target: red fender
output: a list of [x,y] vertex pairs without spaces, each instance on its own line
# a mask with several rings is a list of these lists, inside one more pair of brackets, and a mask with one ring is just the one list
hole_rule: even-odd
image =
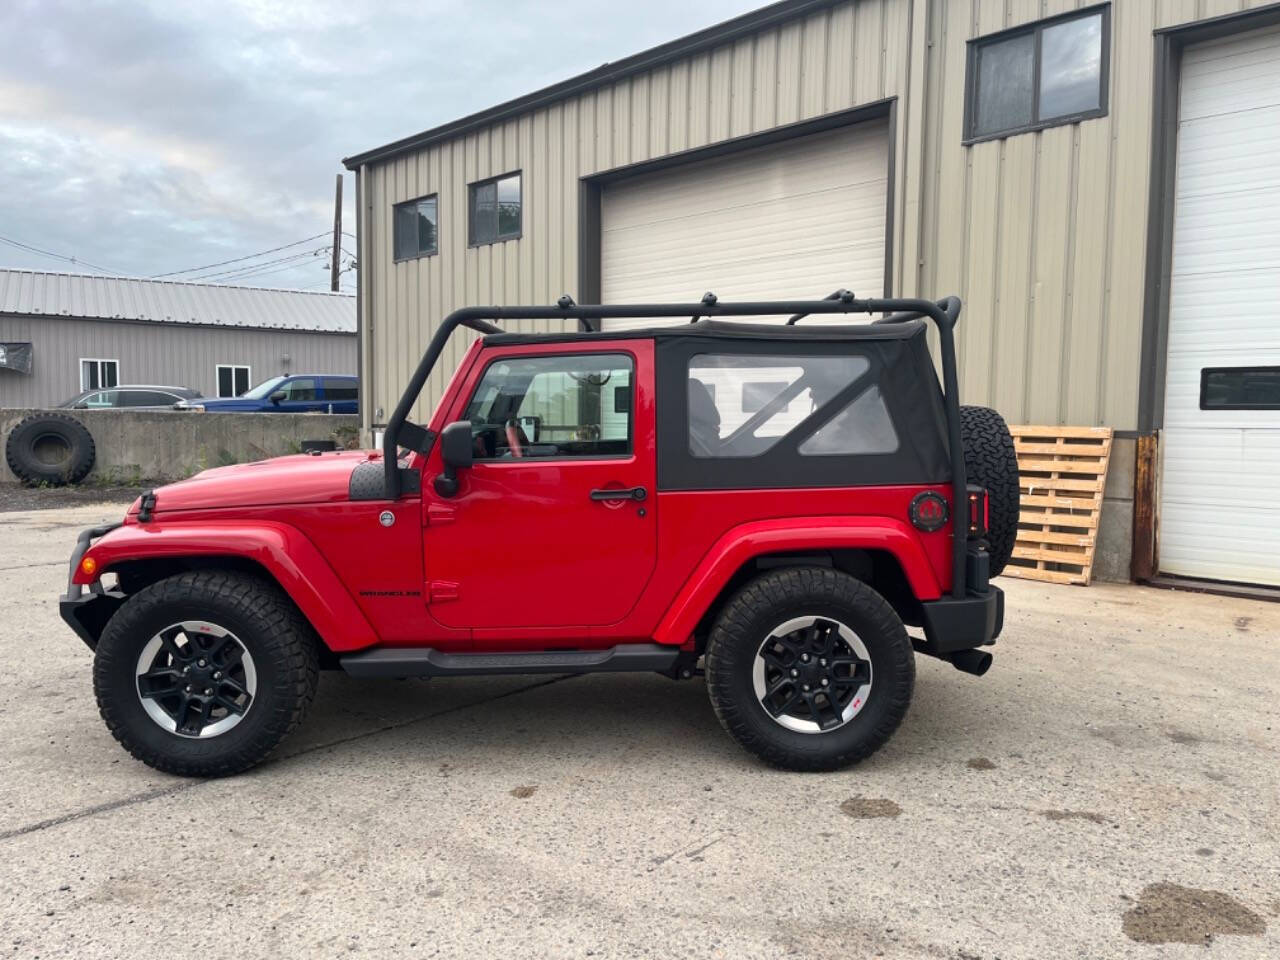
[[897,559],[916,597],[923,601],[938,599],[942,592],[923,548],[905,523],[889,517],[839,517],[788,518],[753,522],[735,527],[722,536],[704,557],[670,606],[654,634],[657,643],[677,645],[685,643],[706,611],[737,570],[755,556],[786,551],[848,548],[877,549],[889,552]]
[[131,560],[188,557],[234,556],[252,560],[267,570],[297,605],[331,651],[350,651],[377,644],[377,635],[339,578],[313,543],[299,529],[277,522],[186,521],[166,527],[162,522],[144,525],[130,523],[109,533],[91,547],[86,556],[98,561],[94,574],[84,574],[83,565],[76,570],[75,582],[88,585],[116,564]]

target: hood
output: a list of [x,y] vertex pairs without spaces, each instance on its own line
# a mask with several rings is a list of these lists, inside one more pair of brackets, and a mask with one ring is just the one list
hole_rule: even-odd
[[[156,515],[182,510],[227,508],[287,504],[339,502],[349,499],[349,478],[358,463],[381,458],[380,454],[368,451],[338,451],[286,456],[251,463],[208,469],[186,480],[156,488]],[[139,505],[136,501],[129,512],[136,515]]]

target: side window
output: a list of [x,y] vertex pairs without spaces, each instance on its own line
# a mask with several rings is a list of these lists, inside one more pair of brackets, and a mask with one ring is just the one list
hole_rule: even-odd
[[861,356],[776,356],[700,354],[690,359],[688,379],[688,444],[691,455],[704,458],[749,457],[763,454],[816,410],[870,369],[869,359]]
[[118,405],[118,391],[111,390],[109,391],[102,391],[88,396],[82,402],[91,409],[100,408],[111,408]]
[[898,449],[899,439],[878,385],[873,385],[861,393],[839,413],[802,442],[797,450],[802,456],[825,455],[860,455],[893,453]]
[[323,382],[326,401],[334,402],[341,401],[353,401],[357,399],[357,386],[354,381],[343,378],[326,378]]
[[633,360],[625,354],[588,354],[515,358],[494,361],[485,372],[463,416],[472,424],[476,460],[619,456],[632,452],[632,420]]
[[177,398],[173,395],[157,391],[129,390],[121,390],[120,395],[120,405],[127,407],[169,406],[176,402]]
[[316,401],[316,384],[314,378],[297,378],[286,383],[282,388],[286,394],[286,401]]

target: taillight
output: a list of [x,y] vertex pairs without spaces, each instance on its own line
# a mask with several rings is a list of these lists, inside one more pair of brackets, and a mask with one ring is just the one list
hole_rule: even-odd
[[970,537],[981,538],[986,536],[989,528],[989,497],[985,488],[969,485],[967,494],[968,506],[968,533]]

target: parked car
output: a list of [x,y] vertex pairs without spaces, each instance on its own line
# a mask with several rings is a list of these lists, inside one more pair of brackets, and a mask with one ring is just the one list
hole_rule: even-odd
[[[463,308],[443,321],[387,424],[382,450],[317,453],[218,468],[142,495],[121,521],[80,533],[60,614],[96,654],[93,685],[106,726],[131,754],[157,769],[193,776],[230,775],[258,763],[300,722],[325,667],[363,678],[655,670],[678,680],[703,674],[714,711],[731,736],[770,765],[799,770],[832,770],[863,760],[887,741],[908,711],[917,653],[943,659],[968,674],[984,674],[1002,625],[1003,593],[991,580],[1011,557],[1019,513],[1018,466],[1010,433],[996,410],[959,405],[953,332],[960,300],[858,300],[843,290],[837,299],[803,302],[666,305]],[[698,322],[623,332],[503,333],[491,319],[691,317]],[[479,332],[427,425],[406,418],[458,326]],[[728,323],[710,317],[885,312],[906,310],[873,323],[795,326]],[[927,347],[925,318],[938,327],[944,390]]]
[[202,410],[212,412],[320,412],[340,414],[357,414],[358,377],[346,375],[306,375],[274,376],[236,397],[212,398],[199,397],[179,404],[179,409]]
[[186,387],[147,385],[121,385],[111,388],[86,390],[59,405],[63,409],[162,409],[171,408],[180,402],[188,401],[201,397],[199,392]]

